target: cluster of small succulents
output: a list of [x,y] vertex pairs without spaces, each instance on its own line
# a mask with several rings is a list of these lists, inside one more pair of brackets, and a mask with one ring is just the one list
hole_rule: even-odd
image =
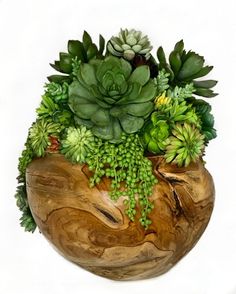
[[182,40],[177,43],[167,60],[162,46],[157,51],[157,61],[151,53],[152,47],[147,36],[136,30],[121,30],[119,35],[111,38],[106,45],[103,37],[99,35],[99,46],[94,44],[89,34],[85,31],[81,41],[73,40],[68,41],[68,53],[60,53],[58,61],[50,65],[62,74],[48,77],[49,82],[45,86],[45,90],[40,105],[37,110],[37,118],[30,128],[24,151],[19,160],[19,184],[16,195],[18,208],[23,212],[20,224],[28,231],[34,231],[36,226],[28,205],[25,185],[25,172],[29,163],[36,157],[42,157],[51,152],[59,152],[74,164],[86,163],[93,174],[90,179],[90,184],[95,185],[99,183],[102,177],[111,177],[111,187],[110,196],[115,201],[122,196],[127,207],[126,212],[132,222],[135,218],[137,206],[140,206],[140,223],[146,230],[151,223],[148,216],[154,206],[150,199],[153,187],[158,182],[152,173],[152,163],[148,157],[157,155],[165,158],[166,162],[181,167],[186,167],[191,163],[200,160],[209,141],[217,136],[214,127],[214,120],[209,103],[195,96],[212,97],[216,95],[212,89],[217,83],[213,80],[197,80],[208,74],[213,67],[204,65],[204,58],[192,51],[186,51]]

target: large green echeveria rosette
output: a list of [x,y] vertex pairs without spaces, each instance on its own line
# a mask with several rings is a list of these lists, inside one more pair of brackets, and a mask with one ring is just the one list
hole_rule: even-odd
[[150,77],[150,71],[148,66],[145,65],[137,67],[133,72],[130,63],[121,58],[110,56],[102,60],[93,60],[86,64],[82,64],[78,73],[77,78],[69,87],[69,105],[75,116],[75,120],[77,124],[87,126],[97,137],[114,142],[120,142],[122,132],[129,134],[135,133],[141,129],[145,120],[150,114],[154,107],[153,100],[156,94],[156,87],[153,80]]

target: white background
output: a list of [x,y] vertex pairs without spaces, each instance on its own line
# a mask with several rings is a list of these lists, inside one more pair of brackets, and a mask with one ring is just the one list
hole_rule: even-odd
[[[236,81],[236,5],[234,0],[214,1],[183,1],[145,0],[127,1],[69,0],[65,1],[37,0],[0,0],[0,180],[0,294],[59,294],[82,293],[125,294],[129,293],[192,294],[236,294],[236,194],[235,190],[236,142],[236,97],[235,93]],[[35,117],[35,109],[39,103],[46,77],[53,72],[48,63],[57,59],[59,51],[66,50],[67,39],[80,39],[84,28],[97,40],[98,33],[102,33],[106,39],[118,32],[120,27],[137,28],[148,34],[156,50],[157,46],[163,45],[169,52],[177,40],[183,38],[187,49],[193,49],[205,56],[208,64],[216,66],[210,77],[219,80],[216,90],[221,94],[211,101],[218,131],[218,138],[211,142],[206,153],[207,167],[214,177],[216,188],[216,201],[213,216],[204,235],[194,249],[168,273],[160,277],[143,281],[127,282],[114,282],[91,274],[68,262],[58,255],[38,231],[34,234],[24,233],[18,224],[20,213],[16,208],[14,196],[16,184],[17,168],[17,159],[22,149],[28,129]]]

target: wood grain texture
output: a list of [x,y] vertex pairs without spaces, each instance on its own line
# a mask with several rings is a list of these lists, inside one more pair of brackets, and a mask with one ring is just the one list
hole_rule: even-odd
[[147,278],[157,276],[167,271],[187,253],[196,243],[206,228],[212,212],[214,201],[214,186],[212,178],[203,165],[202,161],[192,164],[187,168],[181,168],[166,163],[162,157],[152,157],[153,171],[160,182],[154,187],[152,199],[155,206],[150,215],[152,223],[146,232],[138,221],[139,211],[135,222],[131,222],[124,213],[123,198],[115,202],[110,199],[108,192],[110,181],[105,176],[101,183],[94,188],[89,188],[88,181],[90,173],[86,165],[74,165],[69,162],[60,154],[50,154],[45,157],[34,160],[27,169],[27,192],[30,207],[39,229],[63,256],[91,272],[104,277],[116,280],[131,280]]

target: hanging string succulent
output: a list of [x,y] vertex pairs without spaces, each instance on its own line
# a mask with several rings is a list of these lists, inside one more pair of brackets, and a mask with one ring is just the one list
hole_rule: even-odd
[[149,216],[153,208],[151,199],[153,188],[158,182],[152,172],[152,163],[148,156],[161,155],[168,163],[183,167],[202,158],[206,144],[215,137],[214,120],[209,103],[194,96],[212,97],[216,95],[212,89],[216,84],[216,80],[197,80],[204,77],[212,70],[213,66],[206,66],[204,58],[193,51],[186,51],[182,40],[177,43],[167,59],[162,46],[157,51],[158,61],[151,54],[152,46],[147,36],[136,30],[121,29],[119,36],[113,36],[106,44],[103,37],[99,35],[99,47],[94,43],[88,33],[84,32],[82,41],[74,40],[68,41],[66,53],[60,53],[58,61],[50,65],[61,74],[48,77],[49,82],[45,86],[45,90],[40,104],[37,110],[37,118],[29,130],[28,137],[18,165],[19,174],[18,179],[19,184],[16,194],[17,205],[22,213],[21,224],[27,231],[34,232],[36,225],[29,207],[27,197],[25,173],[28,165],[36,158],[46,156],[50,153],[59,153],[74,164],[87,164],[91,172],[90,183],[91,187],[100,183],[103,177],[111,178],[110,196],[113,201],[123,198],[126,209],[126,213],[131,222],[138,216],[141,225],[147,230],[151,223]]

